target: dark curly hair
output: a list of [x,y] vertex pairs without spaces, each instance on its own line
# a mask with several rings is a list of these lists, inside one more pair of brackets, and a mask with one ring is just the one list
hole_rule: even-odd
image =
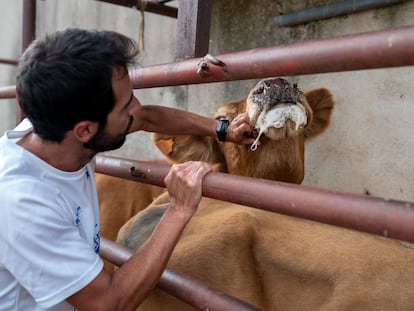
[[101,127],[105,127],[107,116],[113,108],[115,101],[112,86],[112,79],[113,69],[119,67],[126,68],[135,63],[135,58],[138,53],[135,43],[129,38],[116,32],[75,29],[68,29],[48,35],[34,41],[23,54],[20,59],[17,71],[16,84],[17,98],[22,109],[33,125],[33,131],[43,139],[58,142],[62,141],[66,133],[73,128],[76,123],[86,120],[98,122]]

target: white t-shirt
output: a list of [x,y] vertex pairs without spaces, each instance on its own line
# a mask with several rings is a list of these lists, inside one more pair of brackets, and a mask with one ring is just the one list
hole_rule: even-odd
[[103,263],[99,256],[99,244],[100,238],[98,202],[94,177],[94,160],[76,172],[66,172],[56,169],[15,143],[18,139],[31,132],[32,127],[28,120],[24,120],[15,130],[6,132],[0,139],[0,305],[0,311],[36,311],[40,310],[69,311],[76,310],[64,300],[90,283],[102,271]]

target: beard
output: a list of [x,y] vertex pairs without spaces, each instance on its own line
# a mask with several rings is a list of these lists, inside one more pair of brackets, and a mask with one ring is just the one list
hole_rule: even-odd
[[120,148],[124,144],[125,140],[134,119],[131,117],[128,124],[126,130],[122,133],[115,135],[108,134],[105,130],[105,127],[98,130],[94,137],[92,137],[89,141],[84,144],[84,147],[91,150],[95,153],[108,151]]

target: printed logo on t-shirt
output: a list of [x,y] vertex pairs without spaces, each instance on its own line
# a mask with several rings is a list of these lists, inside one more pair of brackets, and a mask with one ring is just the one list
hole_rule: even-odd
[[81,210],[82,210],[80,206],[78,206],[76,210],[76,214],[75,223],[76,226],[79,226],[81,222],[79,216],[81,212]]
[[[96,254],[99,254],[100,248],[100,231],[98,231],[95,236],[94,241],[94,249]],[[98,224],[95,224],[95,228],[99,227],[98,226]]]

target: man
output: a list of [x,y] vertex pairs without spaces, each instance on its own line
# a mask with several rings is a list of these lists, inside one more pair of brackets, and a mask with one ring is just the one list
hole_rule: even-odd
[[[171,203],[160,223],[148,241],[134,256],[112,275],[105,272],[99,254],[99,215],[96,190],[93,176],[95,155],[99,152],[120,147],[123,143],[127,133],[139,130],[215,136],[217,121],[187,112],[159,106],[142,106],[133,94],[127,67],[132,64],[137,52],[131,40],[117,33],[71,29],[46,36],[34,42],[21,57],[18,68],[16,88],[19,103],[27,117],[15,130],[9,131],[0,139],[0,191],[1,195],[0,216],[2,223],[0,227],[0,310],[134,310],[156,284],[183,229],[194,213],[201,197],[202,179],[211,169],[206,163],[191,162],[173,166],[164,180],[171,197]],[[241,115],[229,125],[227,130],[219,128],[220,139],[249,145],[255,139],[245,136],[251,133],[247,115]]]

